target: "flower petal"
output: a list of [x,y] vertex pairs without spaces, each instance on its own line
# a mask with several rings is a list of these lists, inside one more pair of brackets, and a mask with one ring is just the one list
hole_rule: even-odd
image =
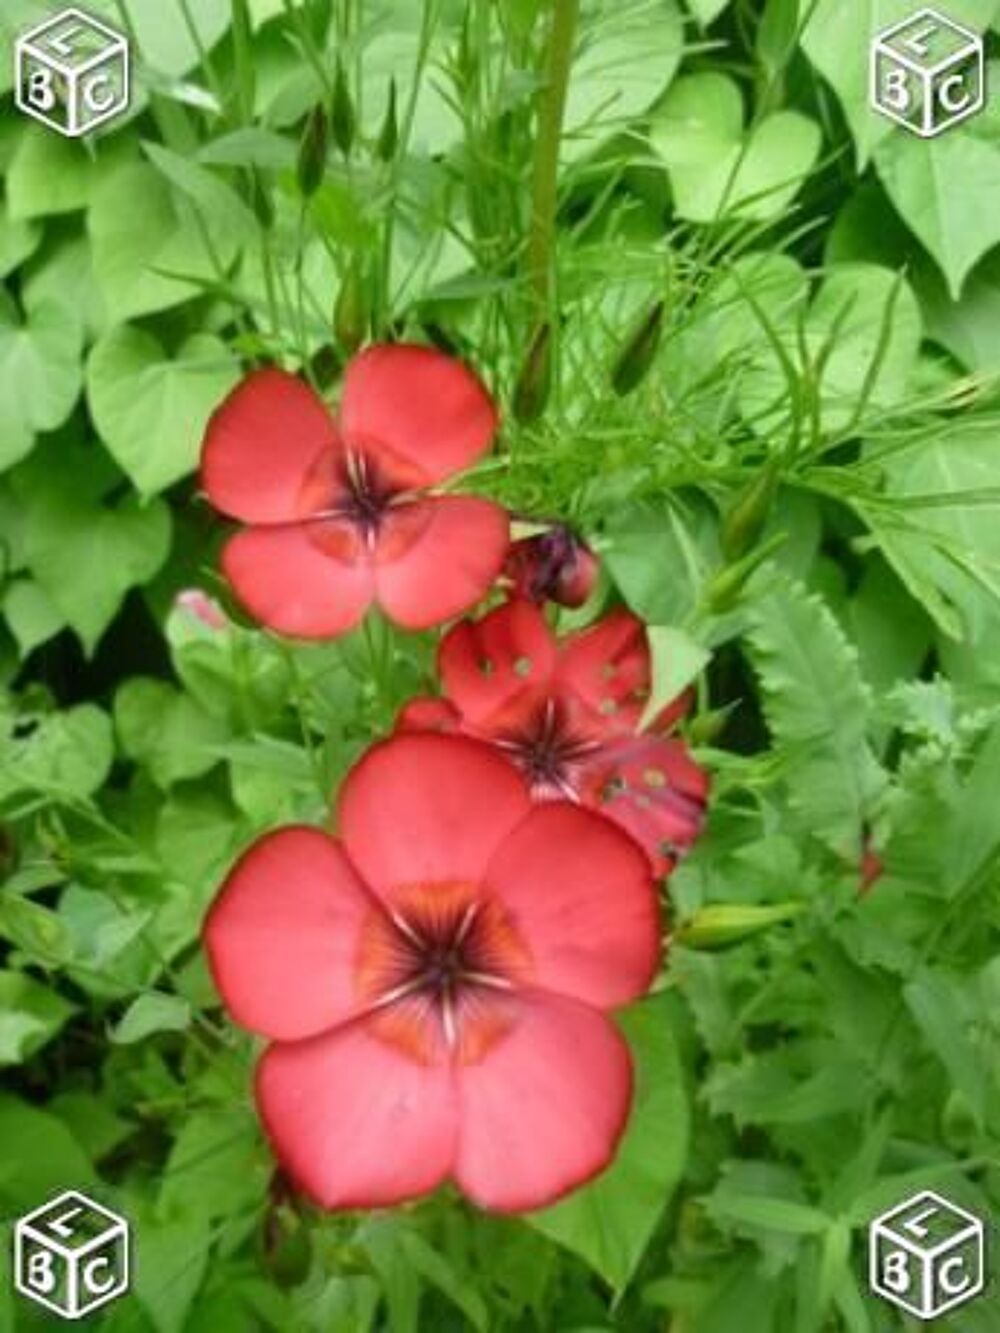
[[710,781],[681,740],[647,736],[607,744],[589,767],[582,792],[583,799],[621,826],[646,851],[657,875],[666,874],[699,837],[704,824]]
[[645,992],[655,973],[660,950],[659,908],[648,861],[633,841],[602,816],[564,801],[539,804],[503,842],[487,867],[484,881],[506,907],[531,951],[535,980],[542,988],[573,996],[601,1008],[622,1004]]
[[322,400],[300,379],[271,367],[249,375],[230,394],[209,420],[204,440],[201,465],[201,484],[213,506],[227,515],[251,523],[283,523],[302,516],[302,497],[308,478],[324,452],[339,449],[339,439],[332,419]]
[[650,658],[645,629],[641,621],[629,612],[620,609],[614,611],[597,623],[568,637],[563,646],[556,676],[561,685],[602,719],[605,733],[616,734],[635,731],[644,708],[650,684]]
[[374,1034],[364,1019],[303,1042],[273,1044],[259,1061],[256,1079],[256,1095],[263,1122],[279,1162],[297,1187],[324,1208],[372,1208],[396,1205],[434,1189],[452,1170],[457,1138],[457,1101],[452,1072],[447,1063],[427,1064],[406,1057],[399,1048]]
[[520,992],[507,1001],[517,1020],[479,1063],[463,1065],[457,1071],[461,1123],[455,1177],[462,1190],[479,1206],[501,1212],[518,1212],[547,1205],[590,1179],[610,1163],[627,1122],[632,1092],[632,1068],[629,1048],[608,1018],[580,1002],[542,992]]
[[[328,638],[344,633],[359,623],[372,601],[375,580],[369,561],[341,558],[348,553],[350,534],[343,526],[331,523],[249,528],[232,537],[222,552],[222,568],[240,602],[258,621],[281,633],[304,638]],[[342,530],[343,541],[334,541],[334,526]]]
[[376,551],[375,576],[378,602],[388,616],[406,629],[425,629],[460,615],[485,595],[502,567],[509,540],[509,517],[503,509],[488,501],[462,495],[429,498],[391,510],[383,522]]
[[456,709],[446,700],[438,697],[420,696],[412,699],[403,706],[396,719],[395,732],[434,732],[453,733],[459,730],[461,719]]
[[375,891],[386,892],[402,885],[451,881],[479,883],[488,861],[504,836],[525,816],[531,805],[526,785],[513,767],[485,744],[463,737],[418,733],[398,735],[369,749],[343,782],[339,804],[339,826],[347,853],[366,881]]
[[431,348],[405,344],[371,346],[352,360],[346,370],[340,409],[340,423],[346,442],[378,457],[381,453],[390,471],[395,460],[419,469],[427,484],[438,482],[466,468],[488,450],[497,426],[497,412],[490,395],[472,371],[457,360]]
[[442,640],[438,656],[438,666],[445,692],[470,725],[480,726],[502,713],[508,720],[512,712],[519,713],[518,702],[528,709],[549,683],[557,661],[556,641],[541,610],[526,600],[515,599],[492,611],[476,622],[464,621],[453,627]]
[[310,1036],[345,1020],[359,1009],[354,976],[354,961],[365,922],[381,910],[365,888],[337,841],[318,829],[293,825],[262,837],[247,850],[232,869],[210,910],[204,926],[204,941],[216,985],[230,1013],[240,1025],[272,1038],[286,1040]]

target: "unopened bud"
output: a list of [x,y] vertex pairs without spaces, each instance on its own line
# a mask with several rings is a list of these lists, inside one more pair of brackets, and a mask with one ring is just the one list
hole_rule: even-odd
[[275,213],[270,194],[266,186],[262,175],[258,168],[254,167],[251,171],[249,187],[249,198],[251,208],[261,228],[266,231],[271,229],[275,220]]
[[547,531],[513,542],[503,570],[511,583],[515,594],[538,604],[548,601],[570,608],[578,608],[586,602],[595,588],[599,575],[600,563],[594,552],[565,525],[556,524]]
[[621,398],[633,391],[646,376],[655,356],[660,342],[665,306],[663,301],[659,300],[647,312],[628,337],[615,362],[611,374],[611,381],[614,392]]
[[529,425],[538,419],[544,410],[550,396],[552,375],[551,344],[551,326],[547,321],[538,325],[532,337],[514,389],[512,408],[514,418],[520,425]]
[[300,191],[304,197],[309,198],[316,192],[323,180],[326,166],[329,138],[329,118],[325,108],[318,103],[309,114],[300,144],[297,166],[297,177]]
[[733,710],[731,706],[721,709],[704,711],[696,715],[687,725],[686,735],[693,746],[711,746],[719,737],[725,729]]
[[717,951],[735,946],[778,925],[789,922],[803,910],[803,905],[797,901],[774,905],[756,905],[722,904],[703,907],[673,936],[676,943],[684,947],[701,951]]
[[744,556],[758,544],[771,511],[779,477],[779,471],[776,463],[772,461],[763,467],[754,477],[734,503],[724,519],[721,534],[721,550],[728,561],[735,561]]
[[398,145],[397,96],[395,79],[391,78],[389,88],[387,106],[376,144],[376,155],[382,162],[390,162],[395,156]]
[[350,262],[341,284],[334,310],[334,329],[338,345],[348,356],[353,355],[364,342],[368,334],[369,320],[367,295],[363,267],[359,259],[355,258]]
[[353,102],[342,63],[338,57],[335,74],[331,113],[331,126],[334,142],[345,157],[349,156],[355,138],[356,122]]
[[705,603],[712,614],[721,614],[733,608],[739,600],[750,577],[786,540],[786,533],[778,533],[762,546],[752,551],[741,560],[722,569],[709,584],[705,593]]

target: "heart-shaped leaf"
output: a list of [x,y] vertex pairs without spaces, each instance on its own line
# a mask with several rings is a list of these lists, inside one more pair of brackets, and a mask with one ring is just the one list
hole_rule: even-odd
[[0,303],[0,469],[8,467],[29,451],[34,433],[54,430],[63,423],[73,408],[81,387],[80,359],[82,332],[79,319],[59,303],[49,300],[41,301],[28,310],[22,320],[10,299],[5,297]]
[[817,159],[822,138],[817,124],[797,112],[781,111],[767,116],[749,130],[744,130],[744,107],[737,83],[724,74],[712,72],[687,76],[674,83],[650,130],[651,143],[667,166],[678,214],[689,221],[707,223],[732,214],[752,220],[767,220],[785,212]]
[[181,348],[176,358],[169,359],[154,335],[127,325],[115,329],[94,346],[87,367],[87,390],[94,421],[107,448],[144,496],[155,494],[195,469],[204,428],[209,416],[238,378],[239,368],[235,357],[221,340],[207,334],[195,334]]

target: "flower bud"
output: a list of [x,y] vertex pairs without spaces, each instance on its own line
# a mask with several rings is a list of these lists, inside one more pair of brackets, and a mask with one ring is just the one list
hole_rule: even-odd
[[261,228],[266,231],[270,230],[275,220],[275,213],[270,194],[266,187],[263,176],[257,167],[252,167],[249,185],[249,200],[251,208]]
[[858,890],[859,896],[865,896],[884,873],[884,863],[881,857],[871,845],[870,841],[866,838],[863,846],[860,867],[860,880]]
[[568,608],[577,608],[585,603],[595,588],[599,575],[600,563],[594,552],[565,525],[556,524],[547,531],[515,542],[511,546],[504,569],[515,594],[538,604],[549,601]]
[[178,592],[174,603],[175,607],[183,611],[205,628],[215,631],[226,629],[229,625],[229,621],[218,602],[199,588],[190,588]]
[[364,342],[368,334],[369,320],[367,296],[362,262],[355,256],[349,264],[340,287],[334,310],[334,330],[338,346],[349,356],[353,355]]
[[258,1247],[261,1263],[278,1287],[288,1289],[301,1285],[308,1275],[312,1261],[312,1243],[307,1223],[289,1203],[280,1202],[272,1205],[265,1214],[259,1238]]
[[789,902],[784,904],[763,905],[718,904],[702,908],[676,932],[674,938],[676,943],[687,948],[703,951],[714,951],[729,948],[766,931],[775,925],[789,922],[803,910],[803,903]]
[[721,550],[728,561],[737,561],[756,546],[760,539],[769,517],[779,478],[778,465],[772,460],[758,472],[734,503],[724,519],[721,532]]
[[612,368],[611,377],[612,388],[618,396],[623,397],[632,392],[647,375],[660,343],[665,305],[662,300],[658,300],[643,317],[625,342]]
[[739,600],[747,582],[760,565],[764,563],[786,539],[786,533],[779,533],[762,546],[752,551],[741,560],[726,566],[712,579],[705,592],[705,603],[712,614],[721,614],[733,608]]
[[693,746],[712,745],[723,732],[733,711],[732,707],[701,712],[691,719],[687,726],[686,735]]
[[325,174],[329,137],[329,120],[325,107],[318,103],[309,114],[300,144],[297,165],[297,177],[300,191],[304,197],[309,198],[316,192],[323,180]]
[[331,126],[334,142],[345,157],[349,156],[355,138],[356,122],[353,102],[342,63],[339,57],[336,64],[331,113]]
[[536,327],[514,389],[512,408],[514,418],[520,425],[530,425],[540,417],[546,406],[551,390],[552,370],[551,347],[551,324],[543,322]]
[[382,162],[390,162],[395,156],[398,146],[397,93],[395,79],[391,77],[389,85],[388,101],[383,121],[376,144],[376,155]]

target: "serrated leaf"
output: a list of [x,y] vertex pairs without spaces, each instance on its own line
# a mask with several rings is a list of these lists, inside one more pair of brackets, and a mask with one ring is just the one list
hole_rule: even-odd
[[154,335],[131,326],[121,326],[108,333],[92,350],[87,369],[88,394],[94,419],[105,445],[144,496],[155,494],[195,469],[207,419],[239,377],[239,365],[234,355],[220,339],[207,334],[195,334],[182,345],[175,358],[169,358]]
[[782,762],[782,775],[792,803],[806,826],[848,860],[859,856],[864,828],[885,778],[865,736],[871,700],[861,678],[857,656],[833,616],[818,597],[809,594],[797,583],[783,578],[755,604],[749,639],[752,658],[761,682],[765,713]]
[[687,1151],[689,1127],[688,1110],[682,1070],[671,1027],[669,1000],[652,996],[622,1011],[618,1017],[633,1052],[636,1076],[636,1098],[631,1120],[614,1162],[598,1179],[552,1207],[526,1216],[528,1223],[578,1255],[620,1294],[626,1288],[679,1179]]

